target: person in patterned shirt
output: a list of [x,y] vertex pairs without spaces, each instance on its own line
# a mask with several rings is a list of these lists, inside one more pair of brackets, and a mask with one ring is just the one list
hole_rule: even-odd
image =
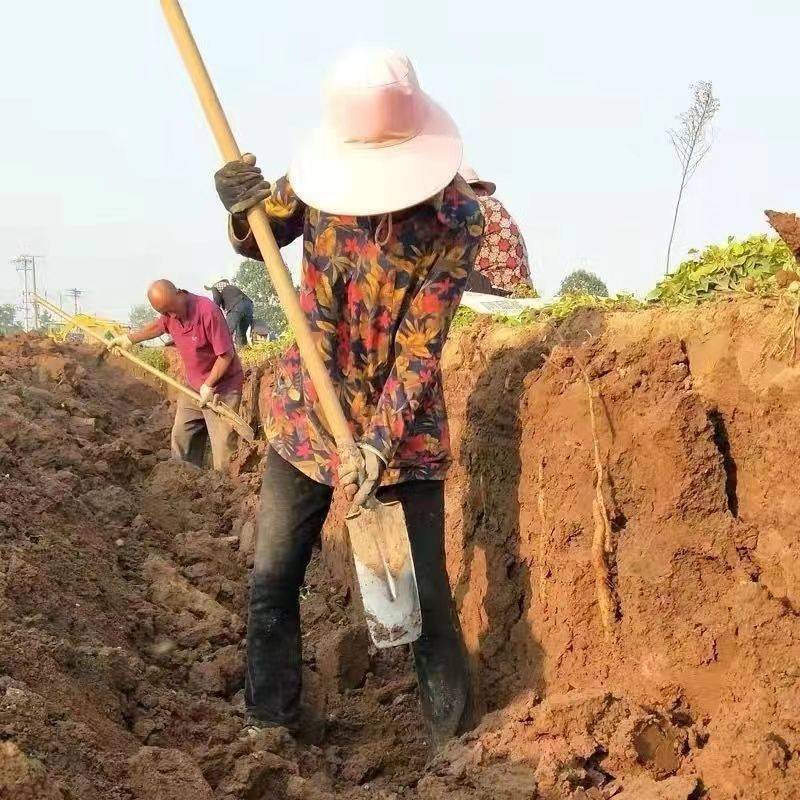
[[485,233],[475,264],[475,269],[467,285],[468,290],[505,295],[511,294],[519,285],[532,286],[527,250],[524,239],[518,226],[505,207],[494,195],[497,187],[493,182],[482,180],[471,166],[462,165],[460,172],[478,198],[485,220]]
[[424,713],[434,745],[462,731],[468,723],[469,678],[464,644],[445,569],[443,480],[451,457],[440,365],[442,348],[476,256],[483,231],[483,217],[475,195],[457,173],[462,145],[453,121],[420,89],[408,58],[395,52],[366,50],[350,54],[339,63],[329,84],[323,140],[314,139],[274,188],[264,181],[252,155],[226,165],[214,176],[220,198],[230,213],[229,235],[236,252],[249,258],[262,259],[244,211],[263,201],[280,247],[302,236],[304,254],[299,298],[364,460],[356,471],[339,463],[336,446],[296,345],[289,349],[279,363],[264,430],[270,445],[262,486],[248,628],[247,708],[253,722],[295,727],[298,723],[301,665],[298,595],[314,542],[319,538],[337,481],[356,505],[374,495],[383,501],[400,500],[406,516],[421,601],[423,633],[413,647]]

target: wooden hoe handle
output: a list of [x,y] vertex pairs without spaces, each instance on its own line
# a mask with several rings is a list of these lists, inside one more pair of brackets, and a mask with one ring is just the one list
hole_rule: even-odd
[[[354,441],[329,374],[317,349],[305,315],[301,308],[289,274],[271,230],[265,208],[262,204],[247,210],[247,219],[261,253],[267,270],[297,342],[300,353],[320,401],[328,426],[341,453],[354,447]],[[225,163],[241,158],[241,154],[193,36],[178,0],[161,0],[162,10],[196,91],[202,107]]]

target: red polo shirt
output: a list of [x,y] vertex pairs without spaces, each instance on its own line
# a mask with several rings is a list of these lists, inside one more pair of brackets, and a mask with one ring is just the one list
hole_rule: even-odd
[[234,353],[234,358],[228,369],[213,389],[220,395],[240,391],[243,383],[243,370],[233,343],[232,337],[222,312],[210,299],[186,292],[187,302],[187,318],[183,322],[174,316],[163,315],[158,319],[163,332],[171,336],[184,363],[187,381],[193,389],[198,390],[210,373],[218,356]]

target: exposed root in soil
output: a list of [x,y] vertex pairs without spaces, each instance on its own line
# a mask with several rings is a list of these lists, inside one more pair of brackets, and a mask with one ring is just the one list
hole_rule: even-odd
[[[791,366],[795,366],[797,358],[798,326],[800,319],[800,295],[793,299],[791,306],[791,318],[789,324],[779,332],[775,338],[775,342],[773,347],[769,354],[769,358],[780,360],[786,359],[787,363]],[[785,302],[782,296],[781,301]]]
[[549,531],[546,518],[543,486],[544,478],[545,458],[543,457],[539,460],[538,477],[538,483],[537,506],[540,526],[539,539],[538,566],[538,575],[539,597],[541,603],[544,607],[546,601],[546,559],[547,541],[549,537]]
[[594,394],[590,380],[584,366],[578,363],[581,374],[587,393],[593,456],[595,471],[592,509],[594,524],[594,532],[592,540],[592,562],[594,571],[598,606],[606,640],[612,640],[617,616],[617,605],[612,586],[612,581],[607,558],[613,551],[612,528],[603,491],[606,480],[605,468],[600,452]]

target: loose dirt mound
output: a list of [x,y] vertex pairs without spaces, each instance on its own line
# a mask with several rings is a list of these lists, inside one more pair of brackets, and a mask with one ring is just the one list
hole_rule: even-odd
[[258,477],[253,473],[234,482],[167,461],[171,412],[159,393],[115,361],[98,366],[93,351],[32,338],[0,339],[0,665],[0,799],[23,800],[201,799],[280,798],[324,800],[333,796],[388,797],[358,788],[380,773],[379,783],[416,783],[426,754],[415,712],[415,689],[404,652],[371,658],[362,628],[352,625],[346,596],[336,589],[320,564],[315,563],[304,594],[307,736],[320,742],[326,725],[325,747],[297,744],[280,729],[253,735],[245,731],[242,699],[247,562],[253,546],[252,510]]
[[800,259],[800,218],[793,213],[779,212],[769,210],[765,212],[769,222],[773,228],[789,247],[794,254],[796,258]]

